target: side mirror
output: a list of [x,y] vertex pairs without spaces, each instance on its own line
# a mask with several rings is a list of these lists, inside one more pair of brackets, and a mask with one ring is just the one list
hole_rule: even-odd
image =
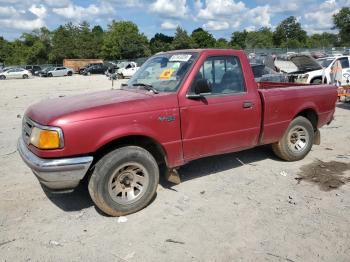
[[198,95],[203,94],[211,93],[211,91],[212,91],[208,81],[205,79],[201,79],[197,81],[196,81],[194,89],[194,93]]
[[187,98],[192,99],[198,99],[203,98],[204,95],[209,94],[210,94],[212,90],[211,89],[209,82],[205,79],[200,79],[199,81],[198,79],[194,85],[194,94],[189,94],[188,93]]

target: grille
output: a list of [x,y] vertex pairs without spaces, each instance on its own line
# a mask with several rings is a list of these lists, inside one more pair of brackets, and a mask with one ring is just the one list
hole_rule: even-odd
[[28,118],[24,117],[23,119],[22,128],[22,135],[23,139],[26,144],[29,144],[29,140],[32,130],[34,126],[34,123],[30,120]]

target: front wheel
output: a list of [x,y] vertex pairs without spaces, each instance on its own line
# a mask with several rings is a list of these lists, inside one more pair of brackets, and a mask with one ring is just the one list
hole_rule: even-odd
[[313,84],[317,85],[318,84],[322,84],[322,79],[318,78],[317,79],[313,79],[311,82],[311,84]]
[[28,76],[29,75],[25,74],[21,77],[23,77],[23,79],[28,79]]
[[2,75],[0,75],[0,80],[5,80],[6,78],[6,76]]
[[295,161],[303,159],[307,155],[311,149],[313,144],[314,138],[314,129],[310,121],[303,117],[300,116],[293,119],[288,128],[283,136],[280,141],[272,145],[272,148],[275,154],[282,159],[288,161]]
[[135,146],[127,146],[114,150],[106,155],[98,161],[90,178],[88,187],[91,198],[98,208],[108,215],[115,216],[120,216],[130,214],[138,211],[147,206],[155,195],[159,179],[159,168],[153,156],[145,149]]

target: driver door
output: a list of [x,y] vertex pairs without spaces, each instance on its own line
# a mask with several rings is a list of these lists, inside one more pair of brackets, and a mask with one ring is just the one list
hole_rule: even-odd
[[201,157],[234,151],[255,146],[257,142],[260,130],[260,99],[256,92],[248,92],[239,58],[234,56],[217,56],[215,57],[207,57],[201,66],[191,85],[189,93],[194,92],[194,87],[198,80],[204,79],[208,82],[212,89],[211,93],[204,96],[200,99],[191,99],[187,97],[179,100],[180,106],[184,160],[189,160]]

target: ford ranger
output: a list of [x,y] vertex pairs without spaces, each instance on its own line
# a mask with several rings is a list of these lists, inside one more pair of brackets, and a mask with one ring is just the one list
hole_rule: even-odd
[[46,100],[30,106],[25,113],[23,119],[23,130],[18,142],[18,150],[25,163],[31,168],[43,186],[53,191],[65,191],[74,189],[84,178],[88,180],[88,189],[93,201],[99,209],[113,217],[133,213],[147,206],[155,195],[160,175],[159,165],[167,167],[168,173],[176,173],[176,169],[190,161],[203,157],[248,149],[260,145],[269,144],[276,155],[285,161],[295,161],[304,158],[309,152],[313,144],[320,144],[320,135],[319,128],[332,121],[337,99],[337,87],[329,85],[307,85],[295,83],[285,83],[255,82],[249,62],[243,51],[219,49],[203,49],[174,51],[157,54],[148,59],[129,81],[119,89],[109,90],[69,97]]

